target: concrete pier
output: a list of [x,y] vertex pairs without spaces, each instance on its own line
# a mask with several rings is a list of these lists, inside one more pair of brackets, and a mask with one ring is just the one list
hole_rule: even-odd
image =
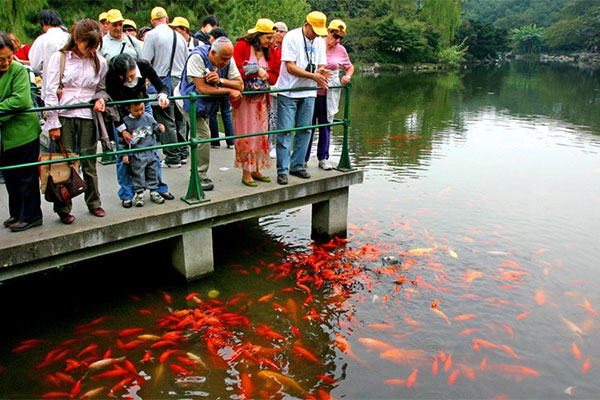
[[[151,203],[146,192],[145,207],[124,209],[117,195],[118,184],[116,178],[115,165],[98,165],[101,199],[107,217],[99,218],[88,213],[82,195],[74,199],[73,213],[77,219],[71,226],[63,225],[52,211],[52,205],[42,198],[44,225],[14,234],[4,227],[0,228],[0,281],[9,279],[160,241],[168,240],[172,245],[172,265],[190,281],[209,274],[213,271],[212,227],[269,214],[304,205],[312,204],[312,231],[316,236],[345,234],[347,221],[349,186],[363,182],[363,172],[358,170],[347,172],[318,170],[315,158],[309,162],[308,171],[313,178],[305,180],[289,175],[289,184],[283,186],[276,183],[275,159],[270,169],[262,172],[273,179],[273,183],[260,183],[256,189],[241,184],[241,170],[233,168],[235,151],[222,145],[220,149],[212,149],[209,176],[215,184],[215,190],[206,192],[208,202],[190,206],[179,199],[187,192],[189,176],[189,164],[180,169],[163,169],[163,179],[177,199],[159,205]],[[8,200],[5,188],[0,184],[0,216],[2,220],[8,218]],[[334,166],[338,160],[332,160]]]

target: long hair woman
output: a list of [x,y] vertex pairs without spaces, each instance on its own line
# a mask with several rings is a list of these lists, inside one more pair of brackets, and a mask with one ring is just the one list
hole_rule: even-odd
[[[63,106],[94,102],[94,111],[103,112],[105,107],[105,77],[107,69],[106,61],[96,53],[103,41],[99,23],[90,19],[84,19],[75,23],[70,30],[70,38],[64,47],[52,55],[48,66],[45,103],[47,107]],[[90,107],[48,111],[46,124],[50,138],[54,140],[61,139],[68,153],[78,151],[80,155],[96,155],[97,139]],[[79,161],[82,167],[84,180],[87,186],[85,193],[85,201],[90,213],[101,218],[106,214],[101,205],[96,166],[96,157]],[[71,224],[76,218],[71,214],[72,204],[70,199],[64,203],[54,205],[54,210],[64,224]],[[64,68],[60,67],[64,59]]]

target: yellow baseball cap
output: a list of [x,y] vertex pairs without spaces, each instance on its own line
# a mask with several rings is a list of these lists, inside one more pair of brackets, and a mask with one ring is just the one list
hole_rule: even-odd
[[316,34],[320,36],[327,36],[327,29],[325,28],[326,24],[326,16],[324,13],[317,11],[313,11],[307,15],[306,20],[312,27]]
[[162,7],[154,7],[151,12],[151,20],[163,18],[168,16],[166,10]]
[[125,19],[123,22],[124,27],[125,26],[127,25],[131,26],[137,30],[137,26],[135,22],[133,20],[129,19]]
[[248,30],[247,33],[250,33],[249,34],[258,32],[263,33],[272,33],[276,30],[274,22],[272,20],[264,18],[262,18],[257,20],[255,27]]
[[113,23],[121,21],[125,21],[120,10],[116,9],[111,9],[106,12],[106,18],[109,23]]
[[107,12],[103,12],[101,13],[100,13],[98,17],[98,21],[106,20],[107,18]]
[[341,20],[339,19],[335,19],[331,21],[328,27],[329,30],[338,30],[342,32],[346,33],[346,24]]
[[186,18],[177,16],[179,17],[175,17],[171,23],[168,24],[171,26],[176,27],[183,26],[189,29],[190,29],[190,25],[188,20]]

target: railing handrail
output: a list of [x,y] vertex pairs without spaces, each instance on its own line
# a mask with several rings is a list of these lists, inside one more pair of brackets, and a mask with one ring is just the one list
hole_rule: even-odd
[[[182,199],[189,204],[193,204],[206,201],[198,176],[196,154],[195,148],[200,144],[223,140],[223,138],[196,139],[196,118],[191,116],[196,114],[196,102],[197,98],[218,97],[224,97],[228,95],[209,95],[192,93],[186,96],[168,96],[170,101],[187,99],[192,100],[190,104],[190,140],[182,142],[163,144],[140,148],[108,151],[89,155],[79,156],[0,167],[0,171],[87,159],[105,157],[157,149],[176,147],[185,145],[191,147],[190,156],[190,169],[191,173],[188,194]],[[342,89],[346,92],[344,112],[344,120],[335,119],[330,123],[309,125],[287,129],[278,129],[270,131],[238,135],[231,138],[234,139],[272,134],[283,133],[306,129],[312,129],[329,126],[344,125],[344,135],[341,158],[337,170],[347,171],[352,169],[349,158],[348,141],[348,129],[350,124],[349,113],[349,101],[351,84],[344,85],[332,86],[328,89]],[[0,111],[0,116],[33,112],[40,112],[54,110],[89,108],[95,107],[93,103],[84,103],[63,106],[43,107],[36,107],[20,110]],[[273,89],[257,91],[243,91],[241,95],[250,95],[287,92],[309,91],[320,90],[320,87],[302,87],[287,89]],[[147,97],[149,98],[105,102],[107,106],[145,102],[156,102],[158,97]]]

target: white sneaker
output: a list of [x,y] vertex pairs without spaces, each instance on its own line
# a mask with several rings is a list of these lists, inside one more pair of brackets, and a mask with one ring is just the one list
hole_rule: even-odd
[[143,207],[144,205],[144,194],[143,192],[141,193],[136,193],[133,199],[133,204],[137,207]]
[[332,167],[328,160],[324,159],[325,160],[319,160],[318,165],[318,167],[324,170],[332,170]]
[[275,148],[271,148],[270,153],[270,157],[271,159],[275,159],[277,157],[276,153],[276,149]]
[[165,200],[164,199],[157,191],[151,191],[150,194],[150,199],[153,203],[160,204],[164,203]]

